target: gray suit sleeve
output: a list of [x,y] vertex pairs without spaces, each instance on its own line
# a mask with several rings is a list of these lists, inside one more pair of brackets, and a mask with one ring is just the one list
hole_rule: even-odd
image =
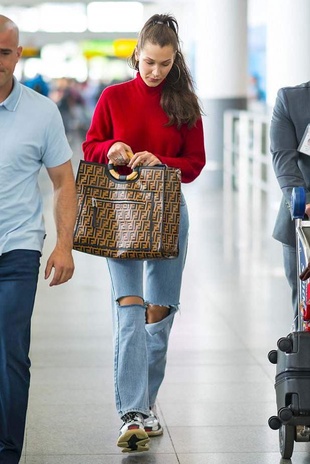
[[301,186],[306,189],[306,185],[302,174],[298,165],[298,161],[299,155],[297,150],[298,142],[294,124],[290,116],[290,110],[288,101],[286,96],[285,89],[279,89],[272,117],[270,130],[271,150],[273,166],[277,179],[286,201],[290,203],[292,191],[293,187]]

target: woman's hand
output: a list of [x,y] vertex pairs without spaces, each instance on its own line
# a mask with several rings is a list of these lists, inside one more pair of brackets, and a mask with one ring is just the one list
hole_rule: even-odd
[[162,163],[161,162],[154,154],[153,154],[147,151],[142,151],[144,152],[139,152],[135,153],[128,163],[128,168],[129,166],[132,170],[133,169],[139,166],[155,166]]
[[132,152],[131,147],[126,144],[122,142],[115,142],[110,148],[107,154],[107,157],[112,164],[115,165],[127,165],[132,157],[133,156]]

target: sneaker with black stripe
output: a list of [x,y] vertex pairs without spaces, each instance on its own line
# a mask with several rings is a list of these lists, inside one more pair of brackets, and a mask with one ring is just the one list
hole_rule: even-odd
[[117,446],[123,448],[122,452],[128,453],[135,452],[141,452],[148,451],[149,449],[148,443],[150,439],[144,428],[144,420],[142,414],[135,412],[130,412],[122,416],[123,424],[120,430],[120,435],[117,442]]

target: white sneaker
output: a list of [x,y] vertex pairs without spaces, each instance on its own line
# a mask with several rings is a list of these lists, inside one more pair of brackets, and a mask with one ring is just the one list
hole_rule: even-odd
[[148,442],[150,441],[149,437],[144,428],[144,423],[143,416],[139,413],[133,412],[129,412],[122,417],[124,422],[120,430],[120,435],[117,442],[117,446],[123,448],[122,452],[141,452],[149,450]]
[[151,437],[158,436],[163,434],[163,429],[158,419],[157,414],[156,407],[154,406],[150,411],[150,415],[145,419],[144,420],[144,427],[145,431],[149,437]]

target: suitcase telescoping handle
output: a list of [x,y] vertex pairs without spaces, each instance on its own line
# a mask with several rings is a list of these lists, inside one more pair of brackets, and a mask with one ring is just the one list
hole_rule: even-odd
[[[303,220],[305,220],[306,197],[306,193],[304,187],[296,187],[292,189],[291,202],[291,213],[292,219],[295,219],[296,227],[296,233],[305,251],[304,255],[308,258],[310,255],[310,251],[309,234],[305,230],[303,226]],[[310,262],[308,262],[302,271],[298,277],[303,281],[308,280],[310,276]]]
[[305,331],[310,332],[310,221],[305,213],[306,205],[306,190],[302,187],[295,187],[292,192],[291,201],[291,211],[292,219],[295,219],[296,235],[296,246],[297,268],[299,282],[298,286],[299,286],[298,296],[299,300],[299,309],[297,319],[299,331]]

